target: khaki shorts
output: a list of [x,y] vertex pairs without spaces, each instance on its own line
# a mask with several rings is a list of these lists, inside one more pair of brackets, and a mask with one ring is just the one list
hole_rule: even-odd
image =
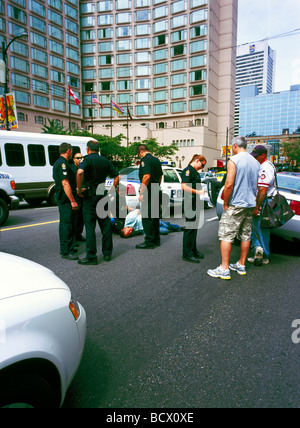
[[241,241],[251,241],[252,223],[252,214],[255,208],[242,208],[233,206],[229,206],[228,210],[223,213],[219,226],[219,240],[233,243],[237,236]]

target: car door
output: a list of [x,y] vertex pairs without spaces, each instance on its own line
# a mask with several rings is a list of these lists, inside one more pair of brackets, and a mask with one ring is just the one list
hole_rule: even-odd
[[170,199],[170,203],[173,204],[181,204],[182,202],[181,178],[180,176],[174,168],[165,168],[167,169],[163,169],[163,177],[161,185],[162,191],[168,195]]

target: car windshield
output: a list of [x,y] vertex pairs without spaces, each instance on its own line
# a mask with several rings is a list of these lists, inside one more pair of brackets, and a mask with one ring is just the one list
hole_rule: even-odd
[[300,191],[300,178],[284,175],[277,174],[278,187],[281,188],[288,189],[296,191]]
[[139,181],[139,169],[137,168],[129,167],[120,171],[120,176],[125,177],[126,175],[127,180],[132,180]]

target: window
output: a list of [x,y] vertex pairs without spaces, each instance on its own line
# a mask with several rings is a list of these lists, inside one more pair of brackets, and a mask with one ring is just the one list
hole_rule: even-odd
[[58,160],[60,156],[59,151],[59,146],[48,146],[48,150],[50,165],[53,166],[57,160]]
[[[46,165],[46,160],[44,146],[40,145],[29,144],[28,147],[28,152],[29,162],[30,166],[38,167],[42,167]],[[43,123],[43,118],[40,119],[42,119],[40,123]]]
[[16,144],[8,143],[4,145],[4,146],[6,158],[6,162],[7,166],[14,167],[20,167],[25,166],[25,162],[24,149],[22,144]]
[[167,183],[178,183],[180,182],[177,174],[174,170],[170,169],[168,169],[163,171],[164,177],[164,182]]
[[205,20],[207,20],[207,13],[208,13],[207,9],[202,9],[191,13],[190,16],[190,24],[194,24],[193,23]]

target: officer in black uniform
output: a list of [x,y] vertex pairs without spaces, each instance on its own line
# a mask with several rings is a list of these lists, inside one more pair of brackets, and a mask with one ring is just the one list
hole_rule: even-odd
[[[161,165],[161,162],[150,153],[146,145],[141,144],[137,149],[137,153],[141,160],[139,173],[141,184],[139,200],[142,204],[142,222],[145,235],[145,240],[143,243],[136,246],[137,249],[151,249],[160,245],[159,222],[159,211],[161,195],[160,189],[160,185],[163,173]],[[152,214],[152,208],[155,204],[156,208],[156,213]]]
[[[119,174],[109,160],[104,157],[99,155],[99,142],[92,140],[87,143],[87,155],[79,167],[77,174],[77,194],[83,198],[83,214],[86,233],[86,258],[78,260],[78,263],[85,265],[98,265],[97,255],[96,234],[96,219],[102,232],[102,250],[105,261],[110,261],[113,248],[111,221],[109,215],[104,218],[99,218],[96,211],[98,203],[106,194],[98,195],[97,189],[100,184],[104,186],[107,177],[115,178],[113,185],[115,189],[119,183]],[[83,179],[87,189],[82,189]]]
[[187,226],[183,236],[183,260],[193,263],[200,263],[199,259],[203,259],[204,255],[198,252],[196,244],[197,240],[198,225],[197,218],[199,214],[195,214],[197,207],[197,198],[205,194],[204,190],[200,190],[201,178],[198,172],[206,166],[206,160],[203,156],[195,155],[194,156],[187,168],[184,169],[182,175],[182,189],[184,193],[184,210]]
[[[78,196],[76,190],[74,196],[78,206],[78,210],[76,211],[75,220],[74,218],[75,223],[74,228],[75,238],[75,242],[78,247],[78,242],[85,242],[85,238],[82,235],[83,230],[84,226],[83,215],[83,198],[82,198]],[[70,160],[70,166],[76,177],[80,164],[83,160],[84,159],[83,155],[79,152],[73,152],[73,158],[71,162]]]
[[78,258],[74,253],[74,246],[75,242],[74,237],[74,219],[78,205],[74,196],[76,193],[76,176],[69,165],[69,161],[72,157],[72,146],[67,143],[62,143],[59,148],[60,157],[55,163],[53,167],[53,179],[55,180],[56,190],[56,198],[59,209],[60,217],[59,231],[60,245],[60,253],[63,258],[70,260],[77,260]]

